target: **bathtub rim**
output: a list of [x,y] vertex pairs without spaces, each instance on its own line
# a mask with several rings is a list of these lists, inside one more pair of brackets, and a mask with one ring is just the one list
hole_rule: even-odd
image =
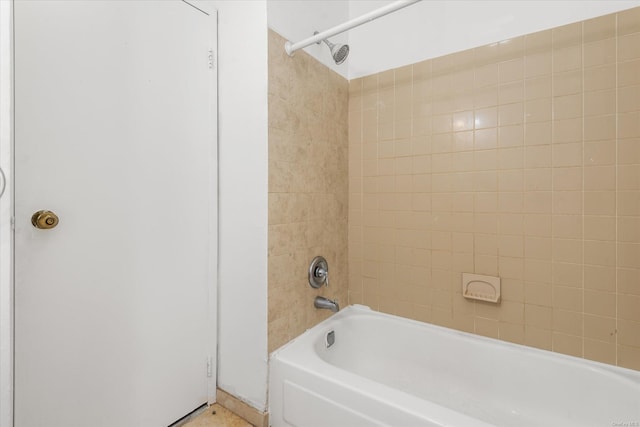
[[556,352],[488,337],[443,326],[407,318],[374,310],[365,305],[353,304],[346,307],[315,325],[274,351],[269,356],[269,361],[277,357],[304,370],[304,367],[288,357],[289,353],[297,350],[300,343],[308,341],[309,346],[304,349],[311,351],[322,363],[345,372],[349,372],[325,360],[315,351],[314,346],[316,339],[321,339],[324,334],[330,330],[330,326],[344,317],[362,315],[379,316],[395,322],[407,322],[416,327],[426,328],[440,334],[454,335],[497,348],[507,349],[511,351],[524,351],[544,359],[555,359],[563,364],[579,365],[608,377],[613,377],[618,380],[623,379],[640,389],[640,371],[632,369]]

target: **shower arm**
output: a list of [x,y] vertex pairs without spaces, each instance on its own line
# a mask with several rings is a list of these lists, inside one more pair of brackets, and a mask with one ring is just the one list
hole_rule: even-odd
[[422,0],[400,0],[372,11],[353,19],[316,34],[304,40],[294,43],[287,41],[285,44],[285,50],[290,57],[295,51],[308,46],[366,23],[421,1]]

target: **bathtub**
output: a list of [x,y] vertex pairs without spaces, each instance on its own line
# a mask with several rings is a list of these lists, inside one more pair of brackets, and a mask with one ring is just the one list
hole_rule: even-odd
[[350,306],[304,333],[271,355],[269,389],[271,426],[326,427],[387,426],[393,427],[434,426],[567,426],[640,427],[640,372],[625,369],[465,333],[373,311],[366,306]]

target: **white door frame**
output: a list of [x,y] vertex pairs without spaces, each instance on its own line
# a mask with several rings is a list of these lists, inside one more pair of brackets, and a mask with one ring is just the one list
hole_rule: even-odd
[[[6,189],[0,200],[0,426],[13,426],[13,362],[14,348],[13,344],[14,304],[13,288],[14,284],[13,269],[13,231],[12,227],[13,207],[13,107],[14,103],[13,90],[13,0],[9,1],[0,1],[0,165],[6,177]],[[212,282],[209,292],[208,349],[212,358],[211,363],[212,374],[208,382],[208,400],[210,404],[216,401],[217,332],[218,244],[219,235],[217,230],[218,218],[217,194],[213,194],[211,203],[216,216],[211,222],[213,228],[209,231],[213,240],[209,271]],[[189,1],[211,14],[213,19],[217,20],[217,12],[207,4],[197,1]],[[215,163],[215,175],[211,177],[215,184],[213,188],[218,188],[217,181],[218,161],[217,157],[211,160]],[[216,84],[217,84],[217,46],[213,46],[214,50],[213,55]],[[217,134],[217,116],[215,125]]]
[[218,152],[219,134],[218,125],[219,109],[218,68],[218,15],[212,1],[192,0],[182,0],[195,6],[211,16],[212,22],[216,23],[215,43],[210,54],[210,61],[213,69],[212,78],[214,82],[213,87],[216,97],[211,101],[215,103],[216,117],[212,117],[213,122],[216,148],[212,151],[214,157],[210,160],[213,164],[210,170],[213,174],[210,178],[214,192],[210,196],[210,211],[214,217],[209,220],[210,227],[208,231],[211,241],[209,263],[209,278],[212,282],[209,287],[207,328],[208,334],[207,349],[209,357],[208,364],[208,370],[211,374],[208,379],[208,404],[216,403],[217,379],[217,346],[218,324],[218,300],[219,220],[218,192],[219,184],[219,163]]
[[0,1],[0,166],[3,170],[7,180],[5,193],[0,198],[0,426],[13,426],[13,302],[13,232],[11,224],[13,208],[13,55],[13,1]]

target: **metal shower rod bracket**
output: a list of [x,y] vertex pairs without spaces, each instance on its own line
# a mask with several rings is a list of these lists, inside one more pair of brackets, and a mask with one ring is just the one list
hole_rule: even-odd
[[390,4],[333,27],[296,43],[292,43],[288,40],[285,44],[285,50],[290,57],[295,51],[313,44],[356,27],[416,3],[422,0],[403,0],[397,1]]

